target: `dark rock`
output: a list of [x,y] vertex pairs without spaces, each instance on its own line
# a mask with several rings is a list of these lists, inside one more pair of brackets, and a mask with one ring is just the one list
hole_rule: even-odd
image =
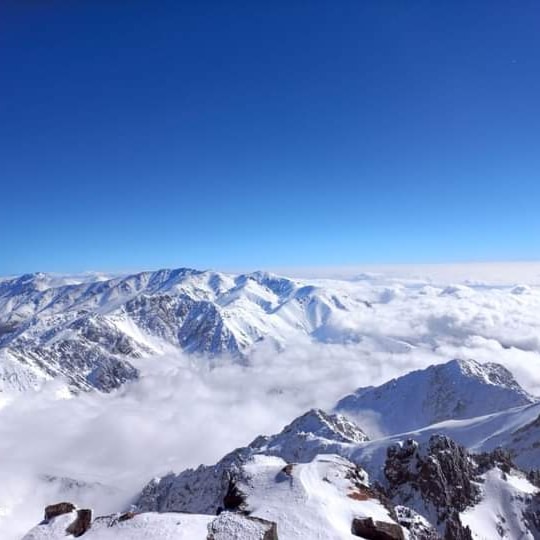
[[474,455],[474,459],[477,465],[477,474],[482,474],[496,467],[498,467],[503,472],[508,474],[515,466],[512,460],[510,452],[507,451],[499,447],[491,452],[485,452]]
[[524,513],[523,518],[531,532],[533,532],[533,538],[540,538],[540,493],[536,493],[532,498],[528,505],[527,509]]
[[281,473],[290,477],[291,475],[292,477],[292,473],[294,466],[294,464],[287,464],[281,471]]
[[408,506],[408,502],[414,500],[414,493],[419,493],[426,507],[434,508],[440,525],[454,512],[460,512],[479,501],[480,491],[476,483],[477,477],[476,465],[465,449],[444,435],[433,435],[427,444],[420,445],[411,439],[402,445],[394,445],[388,449],[384,471],[388,486],[388,494],[393,501]]
[[137,513],[131,511],[122,514],[119,516],[117,521],[120,522],[126,521],[134,518],[137,514]]
[[234,480],[230,477],[227,490],[223,499],[223,509],[231,511],[240,510],[244,506],[245,502],[245,496],[238,488]]
[[47,521],[58,516],[74,511],[76,507],[72,503],[66,502],[60,502],[62,503],[53,504],[46,507],[44,513],[44,519]]
[[398,524],[378,521],[375,521],[371,518],[355,518],[352,523],[351,532],[354,535],[369,540],[404,540],[405,538],[402,528]]
[[473,536],[469,527],[462,524],[458,513],[454,513],[447,518],[446,522],[445,531],[443,536],[444,540],[473,540]]
[[75,537],[79,537],[83,535],[91,526],[92,520],[92,511],[89,509],[81,509],[77,511],[77,516],[75,520],[66,530],[66,534],[71,534]]

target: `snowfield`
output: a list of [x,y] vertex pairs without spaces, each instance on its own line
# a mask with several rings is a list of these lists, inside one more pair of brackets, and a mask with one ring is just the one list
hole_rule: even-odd
[[[434,518],[432,505],[399,499],[406,490],[397,490],[392,516],[377,498],[360,502],[343,495],[343,461],[362,468],[367,484],[386,481],[384,467],[389,446],[412,439],[425,446],[434,435],[444,434],[473,453],[490,452],[501,446],[511,453],[514,470],[502,474],[497,464],[474,479],[483,493],[456,512],[475,538],[540,538],[531,521],[537,489],[524,475],[540,466],[540,267],[477,267],[393,269],[341,277],[288,278],[264,272],[233,274],[183,269],[120,275],[53,276],[36,274],[0,280],[0,538],[7,540],[63,538],[71,514],[39,526],[45,505],[65,500],[93,510],[94,518],[128,510],[152,478],[168,478],[168,473],[200,482],[208,502],[190,515],[172,513],[163,506],[109,528],[96,522],[83,538],[206,538],[221,493],[210,478],[184,470],[219,462],[224,455],[253,441],[242,456],[250,460],[242,470],[252,481],[241,486],[251,515],[278,524],[279,538],[317,538],[351,538],[351,520],[365,515],[379,521],[425,524]],[[264,526],[224,514],[215,531]],[[280,470],[297,462],[286,482],[276,482]],[[346,415],[340,418],[306,411],[318,408]],[[443,536],[444,524],[431,524]],[[403,537],[416,538],[405,526]]]

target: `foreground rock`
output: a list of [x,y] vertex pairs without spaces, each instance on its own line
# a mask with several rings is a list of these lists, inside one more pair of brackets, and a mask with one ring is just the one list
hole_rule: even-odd
[[263,519],[230,512],[223,512],[208,525],[208,535],[207,540],[230,540],[236,538],[241,539],[243,538],[253,540],[278,540],[277,527],[275,523]]
[[130,540],[278,540],[276,524],[262,519],[226,512],[217,517],[211,516],[171,513],[167,514],[147,513],[142,514],[128,513],[99,517],[92,521],[90,510],[79,509],[53,517],[36,526],[22,540],[58,540],[81,537],[85,540],[107,540],[111,539]]

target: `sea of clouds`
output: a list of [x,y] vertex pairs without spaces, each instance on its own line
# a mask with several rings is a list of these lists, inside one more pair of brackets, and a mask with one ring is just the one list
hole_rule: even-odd
[[[63,499],[95,508],[98,513],[107,513],[122,509],[151,477],[215,461],[234,448],[248,443],[258,435],[278,432],[286,424],[311,407],[331,408],[337,400],[358,387],[378,384],[407,372],[456,357],[498,362],[508,367],[527,390],[540,396],[540,286],[508,282],[491,284],[488,279],[454,285],[425,280],[363,275],[342,284],[332,280],[332,286],[370,302],[373,307],[357,313],[336,312],[316,339],[296,338],[278,352],[271,345],[262,343],[252,353],[246,366],[226,357],[217,360],[176,354],[139,360],[142,378],[110,394],[88,393],[72,396],[66,393],[63,381],[52,381],[36,391],[0,398],[0,539],[15,540],[41,519],[43,506]],[[375,432],[373,417],[362,420]]]

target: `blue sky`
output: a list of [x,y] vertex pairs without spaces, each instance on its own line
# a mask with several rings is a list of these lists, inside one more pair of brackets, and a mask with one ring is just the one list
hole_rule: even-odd
[[19,2],[8,0],[0,5],[0,246],[0,274],[40,271],[114,270],[176,266],[253,269],[270,267],[485,260],[540,260],[540,7],[534,0],[477,2],[445,1],[204,1]]

